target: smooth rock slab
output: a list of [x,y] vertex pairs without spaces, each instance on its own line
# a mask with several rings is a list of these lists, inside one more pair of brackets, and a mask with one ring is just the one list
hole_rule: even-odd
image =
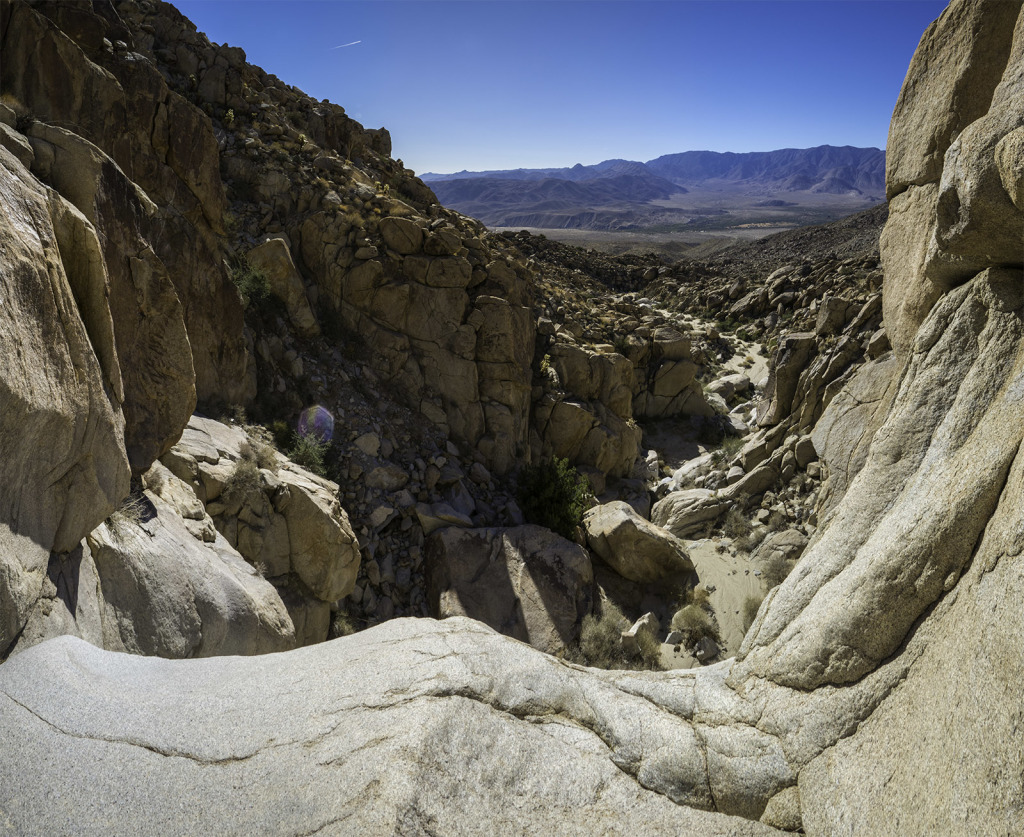
[[[754,822],[679,805],[711,802],[702,748],[686,721],[603,679],[600,673],[567,665],[465,619],[445,621],[398,620],[342,640],[263,658],[170,661],[104,652],[68,636],[35,647],[0,667],[0,804],[7,825],[20,834],[253,834],[467,835],[520,834],[770,835],[782,833]],[[725,726],[712,735],[716,768],[740,790],[751,763],[764,768],[779,752],[761,752],[772,739],[752,729],[737,737]],[[693,677],[666,675],[685,692]]]

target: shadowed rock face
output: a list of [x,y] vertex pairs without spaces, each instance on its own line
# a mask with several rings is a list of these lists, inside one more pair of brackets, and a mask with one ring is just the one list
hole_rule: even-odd
[[[803,829],[809,834],[1019,833],[1024,825],[1020,683],[1023,676],[1024,594],[1022,505],[1024,501],[1024,267],[1021,263],[1021,127],[1024,111],[1024,16],[1021,2],[954,2],[922,39],[894,116],[889,178],[893,209],[882,245],[887,263],[883,307],[895,354],[835,397],[820,450],[826,468],[834,455],[842,478],[827,495],[828,515],[791,575],[764,601],[737,659],[688,672],[606,672],[572,666],[466,619],[398,620],[344,640],[256,660],[232,658],[173,662],[110,654],[68,637],[42,644],[0,666],[0,808],[20,832],[92,831],[185,833],[256,830],[273,821],[283,833],[656,833],[766,834]],[[106,435],[117,436],[116,376],[98,360],[87,361],[82,408],[100,411]],[[655,515],[671,530],[741,491],[758,469],[726,490],[660,506]],[[422,230],[387,224],[383,235],[398,252],[428,250]],[[106,327],[99,307],[85,324],[62,315],[68,346]],[[841,405],[853,413],[869,403],[855,433],[839,433]],[[63,288],[52,247],[41,245],[50,286]],[[43,572],[36,562],[4,571],[28,585]],[[364,291],[376,300],[379,275],[366,268]],[[43,527],[52,540],[64,522],[52,514]],[[40,191],[32,199],[42,229],[47,216]],[[428,251],[439,259],[447,241],[438,235]],[[21,164],[0,150],[7,171]],[[109,479],[126,479],[123,461]]]

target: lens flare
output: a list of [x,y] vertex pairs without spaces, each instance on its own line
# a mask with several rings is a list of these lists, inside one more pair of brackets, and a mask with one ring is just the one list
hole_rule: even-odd
[[305,408],[300,415],[298,423],[298,435],[305,437],[312,437],[323,443],[329,442],[332,438],[334,429],[334,418],[331,412],[321,405]]

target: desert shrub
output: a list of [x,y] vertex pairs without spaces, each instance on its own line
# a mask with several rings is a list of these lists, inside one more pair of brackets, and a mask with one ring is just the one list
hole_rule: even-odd
[[766,524],[768,531],[773,533],[781,531],[788,527],[788,523],[787,519],[782,513],[775,511],[770,514]]
[[325,456],[330,446],[329,442],[320,440],[314,435],[310,434],[306,435],[296,434],[292,445],[288,452],[289,458],[295,463],[320,476],[326,476]]
[[639,632],[637,638],[640,654],[631,658],[622,649],[621,633],[630,627],[630,623],[619,608],[605,599],[599,613],[586,616],[582,622],[580,638],[577,644],[568,650],[567,656],[571,661],[597,668],[610,669],[660,669],[660,644],[655,637],[644,631]]
[[621,667],[622,660],[621,641],[621,632],[629,628],[629,622],[618,608],[612,602],[604,601],[598,614],[588,614],[583,620],[579,640],[570,657],[574,661],[584,665],[608,669]]
[[741,512],[734,508],[727,513],[723,523],[723,533],[730,538],[739,538],[750,534],[753,527],[750,521]]
[[247,458],[243,457],[238,460],[226,481],[221,496],[224,504],[243,504],[258,497],[262,492],[259,469],[254,458]]
[[233,262],[230,273],[230,277],[240,294],[243,304],[247,308],[259,309],[266,303],[270,295],[270,285],[269,280],[265,273],[251,265],[245,257],[239,257]]
[[710,594],[708,590],[702,587],[695,587],[688,591],[685,600],[685,604],[693,605],[705,610],[711,610],[710,598]]
[[671,627],[672,631],[678,631],[686,637],[685,645],[692,645],[705,637],[718,638],[718,631],[708,612],[702,607],[695,604],[688,604],[676,612],[672,618]]
[[265,469],[275,472],[279,469],[275,450],[272,446],[257,439],[250,439],[241,443],[239,447],[239,454],[242,459],[255,463],[258,469]]
[[762,574],[762,578],[770,589],[780,584],[788,577],[794,566],[792,562],[787,559],[780,553],[775,553],[765,564]]
[[523,514],[528,521],[548,528],[568,539],[572,538],[586,508],[589,489],[587,481],[564,459],[554,458],[524,468],[520,473],[518,498]]
[[661,655],[661,644],[652,633],[645,631],[638,631],[636,638],[639,649],[639,666],[635,666],[636,660],[632,661],[634,665],[630,666],[649,670],[662,670]]
[[356,632],[356,627],[350,615],[343,612],[339,611],[333,614],[329,630],[329,638],[331,639],[350,635]]
[[741,610],[743,628],[744,634],[749,630],[755,619],[759,608],[763,600],[763,597],[747,596],[744,600]]
[[147,517],[148,503],[141,491],[133,491],[110,516],[106,522],[109,530],[114,538],[118,540],[123,540],[133,528],[138,528]]
[[738,436],[728,436],[723,440],[721,450],[727,459],[730,459],[738,453],[740,449],[744,446],[746,439]]
[[274,439],[274,443],[279,450],[289,450],[293,443],[296,435],[288,423],[282,420],[274,420],[269,428],[270,432]]
[[763,528],[756,528],[734,540],[733,545],[737,551],[749,554],[753,552],[765,539],[767,535],[767,530]]

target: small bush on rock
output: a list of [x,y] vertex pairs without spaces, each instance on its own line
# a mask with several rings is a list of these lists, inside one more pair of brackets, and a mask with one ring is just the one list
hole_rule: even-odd
[[338,611],[333,614],[329,630],[329,639],[351,635],[357,631],[357,629],[350,615],[344,612]]
[[269,280],[265,273],[251,265],[246,258],[242,257],[237,259],[231,267],[230,278],[238,290],[245,307],[259,309],[268,300],[270,293],[270,285]]
[[126,498],[119,507],[110,516],[106,521],[108,528],[115,539],[121,541],[134,529],[139,527],[149,516],[149,503],[141,492],[136,490]]
[[520,475],[518,499],[525,518],[530,522],[546,527],[571,540],[586,508],[589,492],[588,482],[564,459],[555,458],[524,468]]
[[738,537],[733,544],[737,551],[750,554],[765,540],[768,531],[764,528],[760,528],[753,529],[745,535]]
[[301,435],[296,435],[293,445],[288,453],[289,458],[295,463],[320,476],[326,476],[325,457],[331,443],[319,440],[315,435]]
[[776,553],[767,561],[762,572],[762,577],[769,589],[779,585],[788,577],[794,566],[792,562],[788,560],[780,553]]
[[239,459],[225,483],[221,496],[224,503],[228,505],[236,504],[241,505],[258,497],[262,492],[259,469],[254,458],[243,458]]
[[752,528],[752,524],[742,513],[735,509],[731,509],[726,516],[723,525],[723,533],[730,538],[740,538],[750,534]]
[[239,450],[241,458],[255,463],[258,469],[265,469],[275,472],[279,469],[275,450],[272,446],[256,439],[252,439],[241,443]]

